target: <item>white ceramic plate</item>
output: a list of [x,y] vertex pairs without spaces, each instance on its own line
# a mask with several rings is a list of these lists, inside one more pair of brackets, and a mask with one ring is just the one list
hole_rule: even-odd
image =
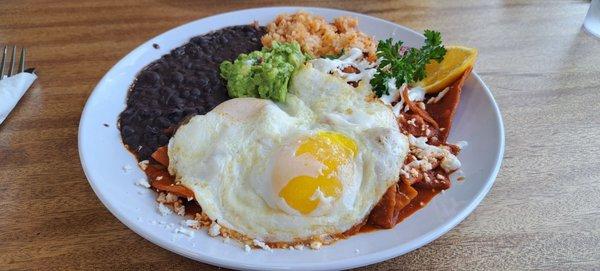
[[[135,185],[135,181],[146,176],[137,166],[135,158],[123,147],[117,127],[118,114],[125,108],[126,94],[137,73],[146,65],[186,42],[192,37],[227,26],[252,23],[255,19],[263,26],[283,12],[293,12],[302,9],[325,17],[329,20],[338,16],[352,16],[358,18],[361,30],[380,39],[391,37],[402,40],[409,46],[420,46],[424,38],[419,33],[396,24],[365,15],[339,10],[316,8],[275,7],[236,11],[206,18],[183,25],[151,39],[134,50],[121,60],[103,77],[90,96],[82,114],[79,130],[79,150],[82,166],[93,189],[102,202],[121,222],[146,239],[166,249],[193,259],[219,266],[242,269],[280,270],[285,269],[343,269],[371,264],[404,254],[431,242],[461,222],[480,202],[490,189],[499,169],[504,149],[504,132],[500,113],[490,91],[474,72],[465,83],[460,104],[449,141],[466,140],[470,145],[459,154],[466,180],[454,183],[450,189],[434,198],[427,206],[392,229],[360,234],[315,251],[308,249],[302,251],[280,250],[273,251],[255,250],[247,253],[234,242],[225,243],[220,239],[212,238],[202,231],[196,231],[192,238],[173,232],[183,218],[175,215],[163,217],[157,211],[154,192]],[[161,45],[159,50],[152,48],[153,42]]]

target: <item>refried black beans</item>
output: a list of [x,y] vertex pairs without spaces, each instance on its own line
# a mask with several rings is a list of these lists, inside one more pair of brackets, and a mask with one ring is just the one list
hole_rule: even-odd
[[265,33],[265,28],[252,25],[239,25],[225,28],[192,38],[189,43],[175,49],[145,67],[137,76],[128,94],[126,108],[119,117],[120,130],[123,141],[130,151],[136,155],[139,160],[146,160],[160,146],[166,145],[177,125],[187,116],[206,113],[222,102],[229,99],[224,81],[219,74],[219,64],[226,60],[233,61],[240,53],[248,53],[262,48],[260,39]]

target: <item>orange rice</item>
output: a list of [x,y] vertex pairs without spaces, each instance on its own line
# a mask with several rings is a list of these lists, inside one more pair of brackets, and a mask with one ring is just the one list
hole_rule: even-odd
[[349,17],[339,17],[334,19],[333,23],[328,23],[323,17],[314,15],[301,11],[293,14],[284,14],[280,15],[272,22],[267,27],[267,34],[260,38],[264,46],[270,47],[273,41],[286,42],[295,41],[299,43],[303,51],[315,57],[338,55],[351,48],[361,48],[370,61],[376,61],[376,43],[373,37],[368,36],[357,29],[358,22],[357,19]]

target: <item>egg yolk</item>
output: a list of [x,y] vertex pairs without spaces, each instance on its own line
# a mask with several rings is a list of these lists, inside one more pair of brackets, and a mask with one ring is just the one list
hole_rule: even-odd
[[337,198],[341,195],[343,188],[342,182],[338,179],[338,171],[339,167],[349,163],[358,153],[358,148],[356,144],[353,140],[342,134],[334,132],[319,132],[314,136],[304,140],[295,151],[295,156],[299,156],[305,154],[309,154],[325,166],[317,177],[305,176],[298,176],[291,179],[282,189],[279,194],[286,202],[290,207],[298,211],[302,214],[308,214],[318,207],[320,200],[314,196],[318,188],[324,196]]

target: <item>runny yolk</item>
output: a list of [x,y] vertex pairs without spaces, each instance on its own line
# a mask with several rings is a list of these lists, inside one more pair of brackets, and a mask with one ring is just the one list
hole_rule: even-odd
[[295,156],[299,156],[305,154],[311,155],[314,159],[322,163],[324,167],[317,177],[306,176],[304,175],[295,177],[288,181],[279,194],[286,202],[289,206],[303,214],[310,214],[319,204],[320,200],[313,197],[318,189],[327,197],[332,197],[337,198],[341,195],[343,188],[342,182],[338,179],[338,168],[343,165],[347,164],[358,154],[358,148],[356,144],[353,140],[342,134],[334,132],[318,132],[316,135],[307,139],[302,142],[295,152]]

